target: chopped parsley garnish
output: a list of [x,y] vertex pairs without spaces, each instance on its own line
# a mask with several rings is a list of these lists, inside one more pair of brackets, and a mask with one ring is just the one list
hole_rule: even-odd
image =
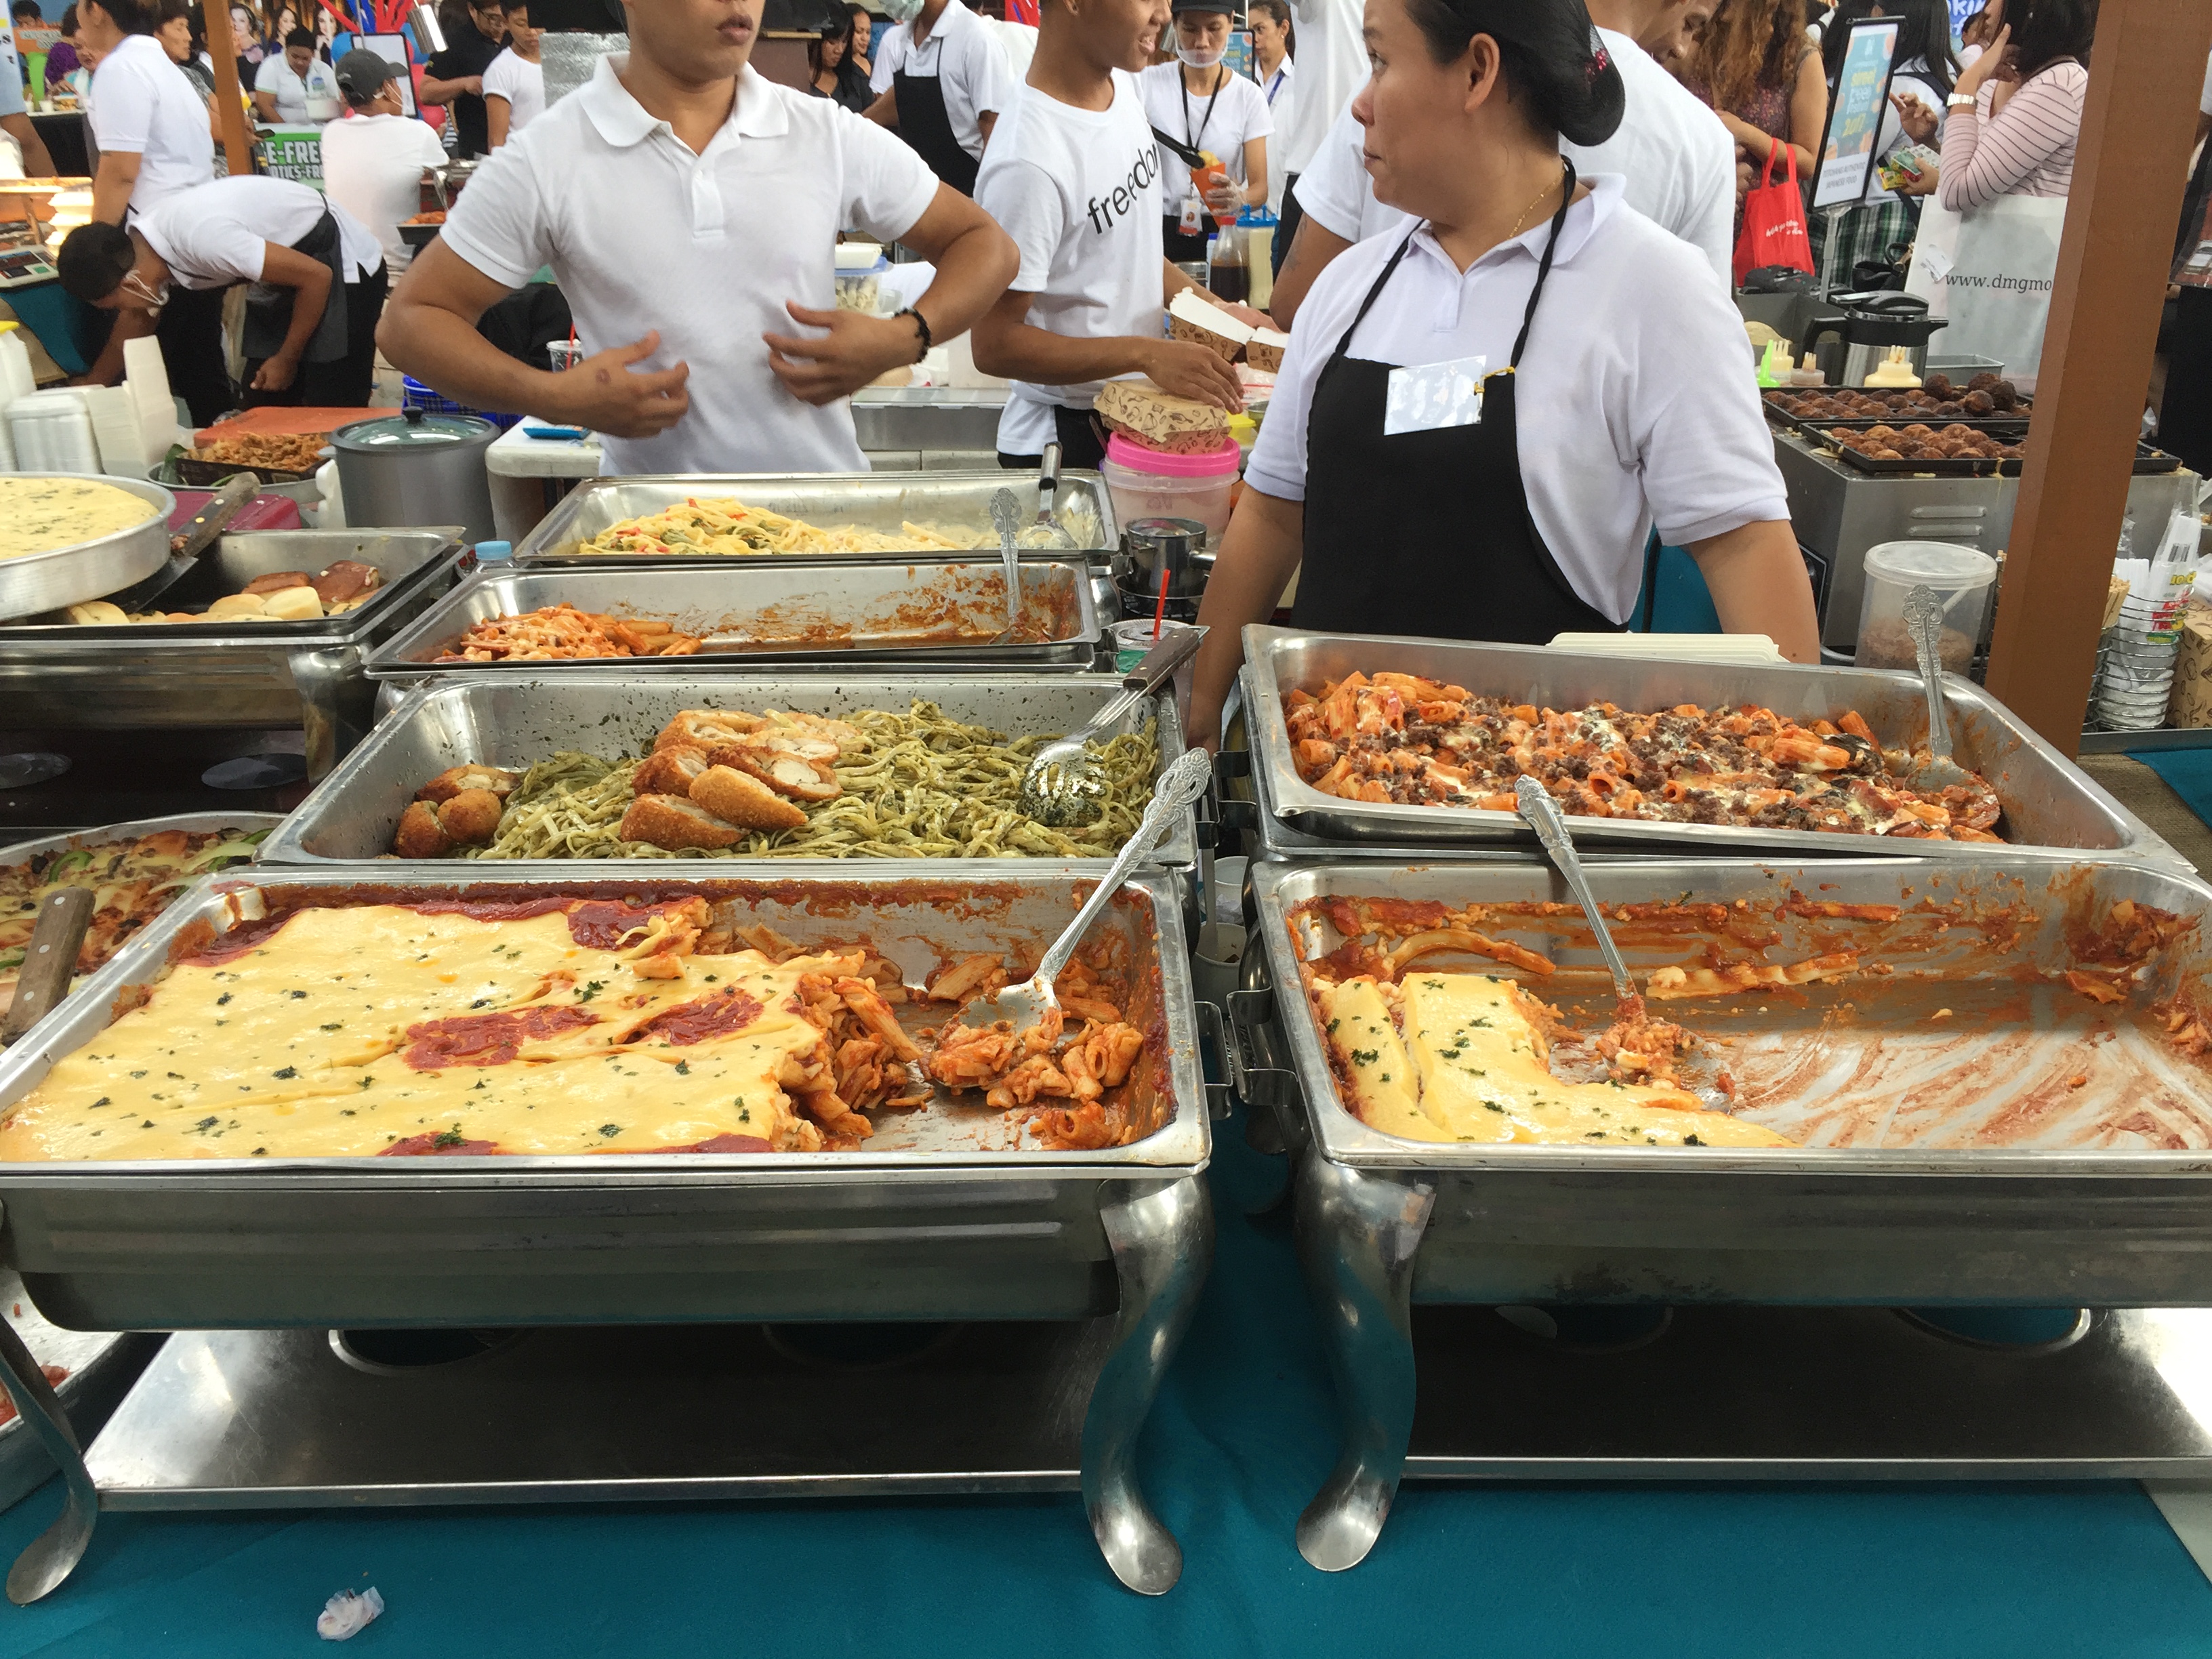
[[288,994],[293,1000],[305,1000],[309,994],[304,990],[294,989]]
[[1692,1133],[1685,1135],[1683,1144],[1688,1146],[1702,1146],[1705,1145],[1698,1135]]
[[223,1006],[228,1004],[232,999],[233,993],[226,991],[216,999],[216,1006]]
[[592,981],[588,982],[577,993],[577,1000],[580,1003],[591,1000],[604,989],[604,981]]
[[272,1075],[278,1079],[289,1079],[296,1078],[298,1074],[295,1067],[288,1066],[275,1072]]
[[599,1133],[604,1137],[613,1138],[619,1135],[622,1132],[621,1125],[611,1122],[599,1126]]
[[689,1075],[690,1068],[687,1060],[680,1060],[674,1064],[674,1071],[680,1075]]
[[452,1128],[439,1132],[432,1139],[432,1146],[435,1148],[443,1148],[457,1146],[462,1144],[465,1138],[458,1126]]
[[320,1025],[319,1030],[325,1031],[335,1031],[342,1029],[343,1022],[335,1022]]
[[1375,1063],[1379,1058],[1379,1050],[1353,1049],[1351,1057],[1355,1065],[1363,1066]]
[[91,1103],[94,1108],[102,1107],[111,1103],[111,1097],[103,1096]]
[[204,1131],[215,1126],[219,1121],[218,1116],[210,1115],[199,1121],[194,1127],[196,1130]]

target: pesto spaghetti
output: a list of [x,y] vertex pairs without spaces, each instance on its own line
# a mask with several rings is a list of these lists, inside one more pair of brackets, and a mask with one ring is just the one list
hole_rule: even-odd
[[485,860],[706,857],[873,858],[1110,857],[1133,832],[1149,800],[1159,759],[1156,721],[1148,720],[1141,731],[1090,746],[1101,762],[1100,817],[1079,828],[1048,828],[1019,811],[1020,783],[1032,757],[1050,735],[1011,739],[998,731],[952,720],[933,703],[917,700],[905,716],[876,710],[844,716],[866,740],[833,764],[841,794],[809,808],[802,828],[752,832],[726,848],[672,852],[645,842],[623,840],[619,825],[637,795],[631,784],[641,760],[627,757],[611,761],[574,751],[562,751],[530,768],[509,795],[494,840],[465,855]]

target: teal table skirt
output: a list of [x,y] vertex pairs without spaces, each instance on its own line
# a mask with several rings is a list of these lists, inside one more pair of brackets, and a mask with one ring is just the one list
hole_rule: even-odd
[[[1407,1486],[1369,1561],[1346,1575],[1316,1573],[1295,1553],[1291,1527],[1332,1462],[1334,1428],[1329,1385],[1280,1214],[1250,1218],[1282,1185],[1282,1164],[1249,1152],[1235,1122],[1225,1125],[1212,1173],[1220,1238],[1206,1299],[1162,1395],[1146,1445],[1146,1485],[1187,1555],[1182,1583],[1156,1601],[1120,1589],[1097,1556],[1076,1498],[106,1517],[77,1577],[41,1605],[0,1610],[0,1659],[241,1659],[328,1651],[446,1659],[551,1659],[555,1656],[890,1656],[1335,1659],[1374,1650],[1458,1656],[1837,1656],[2081,1655],[2098,1659],[2212,1654],[2212,1589],[2135,1485]],[[343,1650],[322,1648],[312,1621],[331,1592],[375,1585],[388,1611]],[[56,1513],[61,1491],[52,1483],[0,1520],[0,1559],[10,1559]],[[897,1411],[896,1383],[857,1386],[836,1409]],[[1469,1411],[1510,1409],[1510,1401],[1469,1400]]]

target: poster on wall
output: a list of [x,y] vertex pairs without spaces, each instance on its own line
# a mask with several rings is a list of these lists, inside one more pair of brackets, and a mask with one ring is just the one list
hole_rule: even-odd
[[355,44],[374,52],[399,72],[397,81],[404,112],[409,117],[418,116],[407,40],[404,34],[368,33],[357,36]]
[[1810,202],[1814,210],[1863,200],[1875,170],[1876,148],[1888,101],[1896,46],[1902,24],[1897,18],[1853,19],[1844,46],[1818,160]]

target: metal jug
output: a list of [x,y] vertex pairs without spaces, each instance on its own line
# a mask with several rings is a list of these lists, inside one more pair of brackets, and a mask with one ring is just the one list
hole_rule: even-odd
[[1832,295],[1830,302],[1841,309],[1842,316],[1815,321],[1807,338],[1807,348],[1817,353],[1819,365],[1830,386],[1859,386],[1893,348],[1904,347],[1915,375],[1925,375],[1929,343],[1935,331],[1948,326],[1946,319],[1929,318],[1925,299],[1898,291]]

